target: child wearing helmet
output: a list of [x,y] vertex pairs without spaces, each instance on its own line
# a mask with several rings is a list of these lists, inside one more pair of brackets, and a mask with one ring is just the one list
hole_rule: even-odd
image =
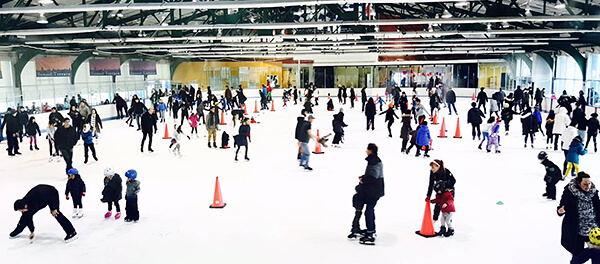
[[454,203],[454,199],[452,194],[449,189],[446,188],[444,181],[439,181],[434,184],[434,189],[437,193],[436,198],[430,201],[432,203],[436,203],[441,209],[442,214],[441,221],[441,230],[435,235],[449,237],[454,235],[454,231],[452,223],[452,218],[455,211]]
[[65,192],[66,198],[69,201],[69,193],[73,199],[73,213],[72,218],[80,218],[83,216],[82,201],[82,197],[85,196],[86,191],[86,187],[84,182],[81,178],[77,169],[72,168],[67,171],[68,179]]
[[556,200],[556,185],[562,178],[562,174],[560,168],[548,159],[548,154],[542,150],[538,155],[538,159],[545,168],[546,173],[544,177],[544,181],[546,182],[546,191],[542,196],[547,197],[547,199]]
[[112,215],[112,209],[113,203],[116,208],[116,212],[115,219],[119,219],[121,215],[119,202],[122,198],[122,182],[121,178],[113,169],[109,167],[104,170],[104,188],[102,192],[103,198],[100,200],[104,203],[108,203],[108,211],[105,215],[105,218],[110,218]]
[[600,263],[600,228],[593,228],[589,234],[589,240],[588,247],[583,252],[573,257],[570,263],[573,264],[581,264],[585,263],[589,260],[592,259],[592,264],[596,263]]
[[126,188],[126,197],[125,195],[126,203],[126,213],[125,222],[129,222],[133,221],[137,222],[139,219],[138,202],[137,204],[138,199],[137,195],[140,190],[140,181],[136,180],[137,176],[137,172],[134,170],[128,170],[125,174],[127,179]]

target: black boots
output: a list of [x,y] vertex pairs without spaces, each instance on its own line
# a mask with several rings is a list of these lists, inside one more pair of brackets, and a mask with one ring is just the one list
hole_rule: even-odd
[[443,225],[440,229],[440,231],[435,234],[438,236],[440,236],[445,235],[446,231],[446,227],[444,226]]

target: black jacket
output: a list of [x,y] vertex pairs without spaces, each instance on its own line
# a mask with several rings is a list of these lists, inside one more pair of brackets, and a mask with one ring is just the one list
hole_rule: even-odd
[[446,94],[445,98],[447,103],[451,104],[456,102],[456,95],[454,91],[453,90],[449,90]]
[[297,118],[297,122],[295,132],[295,139],[300,140],[300,137],[301,129],[305,121],[304,116],[298,116]]
[[485,116],[481,110],[475,107],[472,107],[468,112],[468,117],[467,122],[474,125],[480,125],[483,121],[482,122],[482,117],[486,117]]
[[576,122],[577,124],[577,129],[580,130],[585,130],[586,128],[587,121],[584,114],[582,109],[581,108],[577,108],[573,110],[572,115],[572,122]]
[[33,136],[37,134],[39,134],[41,137],[41,132],[38,124],[37,123],[29,122],[26,126],[26,131],[27,135]]
[[599,122],[597,118],[590,118],[587,122],[587,127],[588,135],[593,135],[591,136],[597,135],[600,128],[600,126]]
[[116,103],[116,106],[120,108],[127,108],[127,106],[126,102],[123,98],[119,96],[115,96],[114,100],[113,98],[113,103]]
[[85,184],[81,178],[81,177],[78,173],[73,180],[69,179],[67,182],[65,191],[65,195],[77,196],[81,196],[83,192],[86,192],[86,188]]
[[433,191],[433,188],[436,182],[441,181],[443,182],[446,189],[454,189],[454,184],[455,186],[456,181],[452,173],[447,169],[446,168],[444,172],[441,172],[441,167],[436,174],[430,171],[429,183],[427,193],[427,197],[430,197]]
[[50,211],[57,210],[59,209],[59,194],[57,189],[52,186],[48,185],[37,185],[28,192],[23,199],[24,200],[28,210],[27,212],[23,213],[19,221],[19,226],[17,226],[17,230],[21,226],[27,226],[32,233],[33,233],[35,229],[32,218],[37,212],[47,206],[49,205]]
[[366,159],[368,163],[365,173],[362,177],[362,182],[365,198],[369,200],[373,199],[377,199],[385,195],[384,189],[383,166],[380,158],[377,155],[373,154],[367,157]]
[[29,121],[29,117],[27,112],[23,111],[24,112],[19,111],[17,115],[18,121],[19,119],[19,124],[22,126],[26,125]]
[[478,94],[477,98],[477,102],[480,103],[487,103],[488,99],[488,98],[487,94],[483,91],[480,91]]
[[411,122],[411,115],[407,114],[408,115],[402,115],[402,125],[401,129],[400,136],[403,140],[408,140],[410,135],[412,131]]
[[399,118],[395,113],[393,108],[388,108],[387,110],[381,113],[379,115],[386,114],[385,119],[385,121],[389,121],[393,123],[395,119],[399,119]]
[[362,89],[361,90],[361,100],[364,102],[368,101],[367,100],[366,89],[364,88]]
[[144,113],[144,110],[147,110],[146,106],[140,101],[141,102],[134,102],[133,107],[132,105],[133,113],[136,114],[140,115]]
[[6,127],[6,131],[7,135],[10,134],[16,133],[20,131],[20,127],[21,127],[19,123],[18,118],[10,114],[6,114],[4,118],[4,122],[2,123],[2,127]]
[[68,128],[65,128],[61,126],[60,125],[55,133],[55,143],[58,147],[60,149],[72,149],[80,138],[80,136],[76,131],[73,125]]
[[64,118],[60,112],[56,111],[55,113],[50,113],[49,117],[49,121],[50,121],[56,125],[62,124],[64,120]]
[[348,125],[344,123],[344,113],[342,112],[340,112],[332,116],[334,117],[332,124],[334,133],[343,133],[343,127],[345,127]]
[[514,99],[517,100],[522,100],[523,98],[523,90],[519,88],[517,88],[514,93]]
[[365,115],[368,117],[374,117],[376,114],[376,108],[375,103],[369,103],[369,101],[366,105],[365,111]]
[[551,161],[547,159],[546,159],[541,162],[541,163],[545,168],[546,173],[544,177],[544,181],[550,184],[555,184],[559,182],[562,178],[562,174],[560,168]]
[[102,192],[103,198],[100,200],[103,202],[109,202],[118,201],[122,199],[122,181],[121,177],[117,174],[115,174],[110,180],[107,178],[104,179],[104,186],[105,186]]
[[148,111],[142,115],[141,120],[141,125],[142,131],[148,133],[152,133],[153,131],[157,131],[157,118],[156,114],[154,114],[150,115]]
[[506,123],[507,119],[509,121],[513,119],[513,115],[518,113],[514,111],[509,107],[507,108],[503,108],[501,112],[502,121],[503,119]]
[[[574,255],[580,254],[583,250],[583,245],[580,246],[578,242],[578,235],[579,222],[578,205],[579,201],[569,188],[569,184],[575,184],[572,182],[565,186],[558,208],[564,207],[565,212],[562,224],[561,235],[561,245],[568,251]],[[600,202],[597,190],[592,199],[596,222],[600,224]],[[563,215],[556,213],[560,216]]]

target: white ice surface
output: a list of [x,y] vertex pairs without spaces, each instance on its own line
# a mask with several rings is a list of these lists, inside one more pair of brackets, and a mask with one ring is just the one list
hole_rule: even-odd
[[[21,146],[22,156],[15,158],[0,155],[0,227],[6,238],[0,240],[1,263],[567,263],[571,255],[560,246],[560,218],[555,214],[556,203],[542,198],[544,169],[536,159],[536,154],[546,146],[538,132],[535,149],[523,148],[519,117],[515,115],[510,136],[502,136],[502,154],[489,154],[477,149],[477,143],[470,139],[470,128],[465,121],[470,99],[458,99],[463,139],[453,139],[457,116],[447,116],[447,108],[441,111],[447,122],[449,138],[437,139],[440,125],[430,126],[434,139],[432,157],[442,159],[457,178],[454,225],[457,233],[451,238],[423,238],[414,234],[421,227],[430,159],[417,158],[400,153],[400,120],[393,125],[394,138],[388,139],[384,116],[376,116],[376,130],[367,132],[359,104],[354,110],[344,105],[347,123],[345,143],[340,149],[326,148],[323,155],[311,155],[312,172],[308,173],[299,168],[296,159],[297,144],[293,136],[300,105],[282,109],[280,100],[276,101],[276,112],[265,112],[256,117],[261,123],[252,125],[251,162],[233,163],[234,150],[208,149],[206,145],[206,130],[201,125],[199,139],[185,140],[182,145],[182,158],[175,157],[166,150],[170,140],[161,139],[165,126],[161,123],[154,142],[154,153],[139,153],[141,133],[119,121],[106,122],[97,149],[100,161],[83,165],[83,144],[75,147],[74,167],[78,168],[87,186],[87,194],[83,201],[85,217],[72,221],[81,238],[70,244],[63,243],[64,232],[45,208],[35,216],[36,239],[29,244],[27,228],[18,239],[8,240],[8,234],[17,224],[20,214],[12,210],[13,202],[37,184],[52,184],[63,194],[65,186],[64,162],[48,163],[48,147],[45,140],[39,139],[41,151],[30,152],[25,140]],[[346,239],[354,212],[351,203],[353,189],[366,166],[365,149],[369,142],[378,143],[384,166],[386,194],[376,206],[377,246],[366,246]],[[103,178],[102,170],[112,165],[122,177],[127,169],[137,169],[141,185],[139,204],[141,221],[135,224],[103,218],[107,205],[100,202]],[[315,108],[314,130],[320,129],[321,135],[331,132],[332,112],[325,111],[325,98],[321,98],[321,104]],[[599,155],[591,153],[581,158],[581,169],[588,172],[597,180]],[[220,178],[226,209],[210,209],[216,175]],[[61,196],[61,209],[71,220],[72,203]],[[563,153],[550,151],[550,159],[562,165]],[[557,185],[560,198],[565,181]],[[124,213],[125,203],[122,199],[121,206]],[[184,125],[187,134],[190,126]]]

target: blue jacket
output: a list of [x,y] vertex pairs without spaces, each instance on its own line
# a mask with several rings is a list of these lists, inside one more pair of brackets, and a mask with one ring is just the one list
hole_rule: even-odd
[[430,141],[431,137],[430,136],[430,132],[427,126],[425,125],[421,125],[421,128],[418,130],[416,140],[416,144],[419,146],[429,146]]
[[158,106],[158,111],[166,111],[167,109],[167,107],[165,103],[160,103]]
[[567,162],[571,162],[577,164],[579,164],[579,157],[580,155],[584,155],[588,152],[584,148],[583,143],[575,140],[573,141],[572,141],[568,151],[567,157],[566,158]]
[[539,110],[535,110],[533,114],[536,119],[537,123],[542,123],[542,119],[541,112]]
[[92,131],[88,131],[87,133],[82,132],[81,135],[82,138],[85,144],[93,144],[93,133]]

